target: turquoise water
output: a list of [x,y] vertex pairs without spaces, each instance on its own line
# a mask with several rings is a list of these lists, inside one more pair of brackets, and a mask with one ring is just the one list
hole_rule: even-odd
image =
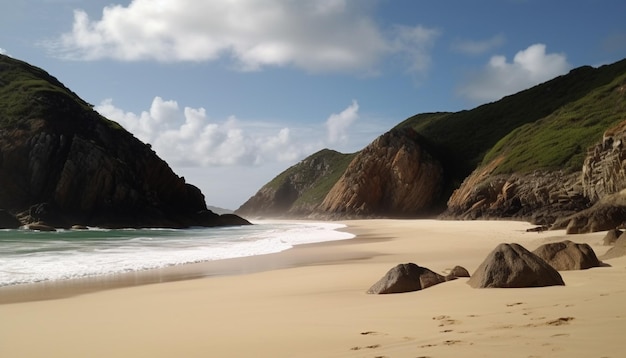
[[138,229],[118,230],[92,229],[84,231],[37,232],[25,230],[0,230],[0,286],[103,275],[144,270],[182,264],[279,252],[300,244],[347,239],[352,238],[352,234],[336,231],[344,225],[332,223],[294,223],[262,221],[250,226],[219,228],[197,228],[180,230],[170,229]]

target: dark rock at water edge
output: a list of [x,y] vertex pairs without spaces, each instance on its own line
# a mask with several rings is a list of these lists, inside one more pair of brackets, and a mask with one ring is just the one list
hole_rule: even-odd
[[[11,98],[17,105],[6,107],[0,106],[0,199],[0,207],[16,215],[23,224],[42,222],[50,226],[68,228],[76,224],[88,226],[115,227],[164,227],[215,226],[246,221],[220,217],[207,210],[204,196],[199,189],[175,174],[166,162],[159,158],[149,145],[144,144],[116,123],[104,118],[64,85],[44,71],[20,61],[0,55],[0,97]],[[15,106],[21,107],[24,111],[14,112]]]
[[0,229],[16,229],[18,228],[22,225],[20,220],[18,219],[13,215],[5,210],[0,209]]
[[367,290],[367,294],[385,294],[411,292],[421,290],[446,281],[445,277],[434,272],[426,268],[417,265],[413,263],[407,263],[405,264],[399,264],[390,270],[377,282]]
[[499,245],[492,251],[471,276],[467,283],[474,288],[508,288],[539,287],[559,285],[564,285],[561,275],[552,267],[542,259],[518,244],[503,244]]

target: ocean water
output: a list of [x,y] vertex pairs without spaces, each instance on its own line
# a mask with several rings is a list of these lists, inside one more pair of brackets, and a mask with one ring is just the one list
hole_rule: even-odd
[[93,228],[83,231],[38,232],[25,230],[0,230],[0,287],[4,286],[53,280],[60,280],[137,271],[191,263],[280,252],[301,244],[348,239],[355,235],[335,230],[345,226],[333,223],[259,221],[250,226],[218,228],[164,229],[136,229],[110,230]]

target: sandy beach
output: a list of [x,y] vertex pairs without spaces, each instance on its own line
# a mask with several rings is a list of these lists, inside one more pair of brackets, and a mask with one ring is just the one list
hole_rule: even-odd
[[[531,250],[544,243],[566,239],[589,243],[599,257],[609,248],[601,244],[604,232],[565,237],[564,231],[526,232],[532,225],[521,222],[492,221],[378,220],[346,221],[348,231],[357,235],[355,239],[322,244],[305,245],[280,253],[177,269],[171,273],[146,274],[137,282],[120,278],[119,282],[102,286],[92,284],[82,288],[69,284],[31,285],[28,291],[0,290],[0,331],[0,357],[394,357],[622,357],[624,352],[619,338],[626,327],[626,257],[604,261],[607,266],[580,271],[561,271],[566,286],[522,289],[472,289],[463,278],[416,292],[388,295],[369,295],[364,292],[396,264],[412,262],[442,274],[456,265],[465,266],[471,274],[497,244],[516,242]],[[29,300],[28,295],[51,299]]]

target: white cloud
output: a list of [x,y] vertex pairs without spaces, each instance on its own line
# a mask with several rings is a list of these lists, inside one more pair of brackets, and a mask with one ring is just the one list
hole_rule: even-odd
[[325,124],[327,131],[327,139],[330,144],[336,144],[340,142],[344,142],[348,139],[347,130],[359,117],[358,111],[359,107],[357,100],[353,100],[351,105],[338,114],[334,113],[329,116]]
[[399,25],[394,27],[393,43],[393,47],[396,53],[403,55],[409,62],[409,71],[418,74],[425,72],[431,64],[430,51],[440,33],[437,29],[430,29],[419,25],[412,27]]
[[166,101],[159,97],[155,97],[149,110],[138,114],[126,112],[116,107],[111,100],[106,100],[94,108],[104,116],[119,123],[143,142],[149,143],[158,155],[171,164],[178,167],[237,165],[254,165],[276,161],[293,161],[303,156],[303,150],[311,149],[302,143],[296,144],[289,128],[279,128],[274,126],[247,124],[232,116],[221,122],[212,121],[207,115],[204,108],[187,108],[181,109],[176,101]]
[[472,74],[467,81],[458,88],[458,94],[474,101],[493,101],[551,79],[567,72],[572,66],[568,63],[565,55],[557,53],[547,54],[545,44],[534,44],[516,54],[511,63],[507,62],[506,56],[493,56],[488,63],[482,70]]
[[488,39],[476,41],[472,40],[459,40],[455,41],[452,45],[452,49],[458,52],[470,55],[479,55],[487,52],[491,50],[504,44],[506,40],[503,34],[498,34]]
[[3,55],[7,55],[7,51],[3,48],[0,48],[0,54]]
[[86,60],[112,59],[126,61],[151,60],[166,62],[189,61],[211,61],[223,58],[231,58],[238,69],[252,71],[268,66],[292,66],[314,72],[331,71],[372,72],[379,61],[386,56],[403,52],[412,56],[412,67],[420,68],[424,66],[421,62],[428,59],[426,52],[432,42],[432,30],[420,26],[399,28],[387,39],[370,14],[372,8],[361,3],[342,0],[303,1],[267,0],[236,2],[228,0],[133,0],[128,6],[112,5],[104,8],[100,19],[92,19],[82,10],[75,10],[72,31],[64,34],[55,42],[49,44],[53,52],[64,58]]

